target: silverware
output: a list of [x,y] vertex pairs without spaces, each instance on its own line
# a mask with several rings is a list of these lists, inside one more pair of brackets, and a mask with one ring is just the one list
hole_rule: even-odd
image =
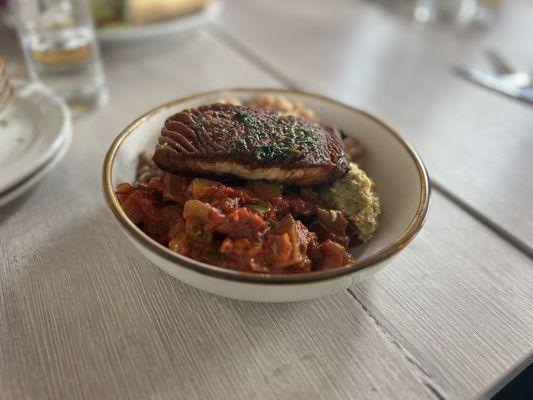
[[14,89],[10,83],[6,68],[5,63],[0,56],[0,119],[6,116],[10,106],[13,101],[14,97]]
[[494,50],[488,50],[487,57],[492,64],[496,72],[487,72],[476,69],[465,68],[456,66],[452,67],[452,71],[457,75],[467,80],[484,87],[504,94],[511,97],[533,105],[533,81],[530,75],[524,72],[514,70],[506,60]]
[[492,64],[495,71],[497,73],[504,79],[520,87],[532,87],[532,80],[531,75],[525,72],[516,70],[507,62],[503,56],[499,54],[496,50],[490,49],[492,50],[487,50],[486,55],[489,60]]

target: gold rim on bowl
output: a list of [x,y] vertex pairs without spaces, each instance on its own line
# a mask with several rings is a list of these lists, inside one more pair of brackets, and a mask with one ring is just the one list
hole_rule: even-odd
[[[340,277],[370,267],[386,260],[400,252],[416,235],[420,230],[425,220],[428,211],[431,187],[427,171],[422,161],[409,144],[395,131],[389,126],[375,117],[361,110],[323,96],[295,90],[285,89],[255,88],[234,88],[204,92],[174,100],[157,107],[139,117],[123,130],[112,143],[104,159],[102,174],[103,193],[107,203],[116,218],[125,229],[129,236],[146,249],[172,262],[176,262],[176,267],[184,267],[206,275],[231,280],[267,284],[292,284],[322,281]],[[260,92],[288,95],[297,95],[321,100],[363,115],[385,128],[408,152],[416,166],[420,180],[421,190],[418,207],[412,220],[400,235],[391,243],[377,252],[348,265],[330,270],[288,274],[267,274],[237,271],[200,262],[181,255],[156,242],[131,222],[123,210],[115,194],[112,184],[112,169],[118,150],[123,142],[138,126],[158,112],[184,102],[207,96],[223,95],[228,92],[246,94]]]

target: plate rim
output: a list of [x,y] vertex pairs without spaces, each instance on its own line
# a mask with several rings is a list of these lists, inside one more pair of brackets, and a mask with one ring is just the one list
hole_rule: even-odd
[[[424,163],[412,147],[390,126],[378,118],[364,111],[325,96],[298,90],[274,88],[227,88],[218,90],[207,91],[176,99],[156,107],[137,118],[119,133],[110,146],[105,156],[102,168],[102,188],[105,200],[116,219],[129,236],[145,249],[173,263],[178,267],[186,268],[202,274],[233,281],[266,284],[286,284],[290,285],[323,281],[342,277],[386,261],[397,254],[411,242],[421,229],[426,219],[429,208],[431,193],[431,186],[428,173]],[[112,185],[112,168],[119,148],[124,141],[137,127],[157,113],[180,103],[203,97],[228,94],[226,92],[243,93],[247,94],[265,92],[286,95],[294,94],[317,99],[362,115],[380,125],[400,143],[409,154],[417,169],[421,189],[417,209],[409,224],[391,243],[378,251],[351,264],[330,270],[307,272],[295,274],[266,274],[237,271],[200,262],[172,251],[149,237],[130,221],[121,207]]]
[[26,178],[16,186],[6,191],[0,193],[0,208],[6,206],[26,193],[44,179],[63,159],[66,155],[72,142],[72,130],[71,123],[68,122],[67,132],[60,144],[59,148],[55,152],[45,165],[35,173]]
[[[44,166],[57,152],[61,145],[70,126],[70,111],[64,102],[55,94],[43,85],[37,82],[14,81],[15,90],[19,92],[25,92],[32,93],[35,91],[39,91],[52,103],[58,107],[63,118],[61,126],[49,145],[40,155],[35,162],[29,164],[25,164],[16,171],[18,172],[4,178],[0,178],[0,193],[6,192],[16,187],[22,181],[36,172],[40,168]],[[33,101],[30,96],[24,96],[26,100]],[[13,170],[13,164],[10,164],[9,170]],[[14,102],[11,107],[15,106]],[[19,163],[16,161],[15,166]]]
[[219,0],[213,0],[206,7],[193,13],[187,14],[168,20],[143,25],[119,27],[110,28],[110,27],[95,28],[96,38],[103,43],[124,43],[142,40],[184,32],[213,19],[219,13],[221,6]]

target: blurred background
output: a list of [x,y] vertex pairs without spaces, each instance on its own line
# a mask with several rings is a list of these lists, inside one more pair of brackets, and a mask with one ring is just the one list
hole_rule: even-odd
[[[208,31],[226,42],[250,47],[247,52],[261,58],[280,74],[293,74],[293,68],[313,69],[290,77],[291,83],[307,82],[310,76],[298,76],[304,73],[335,73],[335,79],[326,79],[322,85],[315,81],[313,86],[320,90],[371,80],[397,85],[401,91],[417,87],[413,79],[430,79],[425,73],[429,64],[434,72],[449,69],[454,65],[479,65],[488,49],[500,60],[509,55],[518,66],[525,63],[521,44],[526,45],[527,35],[520,31],[528,15],[512,3],[525,3],[525,1],[511,0],[506,4],[501,0],[397,0],[353,1],[327,9],[311,2],[293,1],[282,4],[251,1],[193,0],[0,0],[1,22],[4,26],[3,52],[11,74],[40,81],[64,99],[76,113],[107,102],[108,90],[102,61],[114,64],[113,54],[122,52],[121,60],[136,61],[139,54],[146,50],[147,57],[163,52],[166,47],[186,46],[184,42],[198,40],[193,37],[195,33]],[[372,90],[370,94],[360,90],[358,96],[374,96],[382,94],[383,90]],[[277,56],[282,56],[280,62],[293,64],[275,66]],[[264,53],[271,46],[279,46],[272,54]],[[19,46],[24,59],[24,65],[14,65],[20,61]],[[291,47],[292,57],[282,52]],[[14,30],[18,33],[18,46],[13,35]],[[363,104],[379,100],[365,98]],[[512,43],[498,43],[502,40],[512,40]],[[345,89],[336,93],[343,97]],[[349,99],[360,100],[352,94]],[[297,54],[305,48],[305,55]]]

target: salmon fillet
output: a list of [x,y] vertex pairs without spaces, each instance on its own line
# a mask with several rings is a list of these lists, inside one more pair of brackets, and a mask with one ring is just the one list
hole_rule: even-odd
[[193,109],[188,109],[171,116],[166,120],[153,157],[155,164],[161,169],[171,173],[199,176],[237,178],[249,180],[258,180],[263,179],[283,184],[302,186],[321,184],[337,179],[347,173],[348,167],[340,134],[334,128],[317,124],[298,117],[290,116],[281,116],[273,110],[252,108],[227,104],[212,104]]

